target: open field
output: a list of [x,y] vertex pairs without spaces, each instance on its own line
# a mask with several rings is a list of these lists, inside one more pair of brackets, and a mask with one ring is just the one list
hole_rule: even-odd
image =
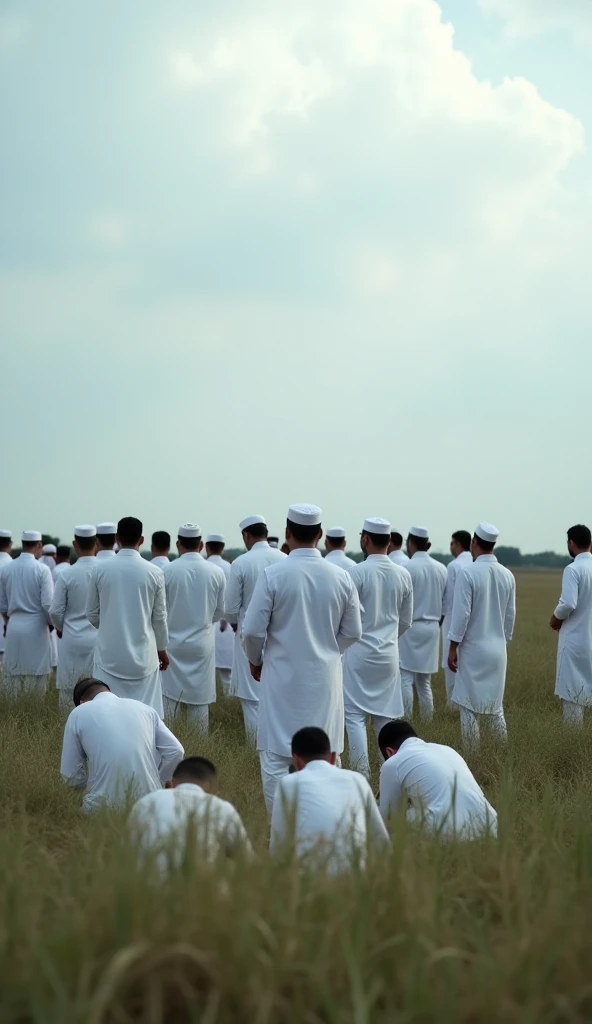
[[[187,751],[212,757],[219,767],[222,794],[235,802],[261,855],[252,865],[221,865],[216,873],[226,885],[215,884],[212,872],[195,865],[162,886],[136,867],[122,817],[107,813],[89,822],[80,817],[78,797],[65,789],[58,774],[62,723],[52,694],[44,705],[0,703],[0,871],[0,1021],[45,1024],[231,1022],[331,1024],[443,1021],[587,1022],[592,1014],[592,724],[576,735],[565,729],[553,694],[555,641],[547,625],[559,591],[560,574],[519,575],[518,625],[511,651],[506,707],[510,736],[508,749],[499,749],[489,740],[469,761],[500,814],[500,840],[467,845],[438,845],[393,824],[393,854],[373,860],[365,875],[330,881],[267,858],[266,829],[256,754],[244,746],[239,708],[232,702],[219,702],[213,716],[214,730],[206,743],[187,732],[180,734]],[[459,745],[457,719],[443,711],[443,680],[437,680],[438,716],[424,736]]]

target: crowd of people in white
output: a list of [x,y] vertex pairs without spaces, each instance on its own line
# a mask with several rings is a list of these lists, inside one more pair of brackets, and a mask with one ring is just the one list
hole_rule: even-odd
[[[465,839],[496,833],[497,818],[462,757],[452,748],[422,741],[409,723],[416,699],[420,717],[428,721],[434,712],[431,678],[439,666],[440,636],[448,706],[459,713],[463,746],[477,748],[484,721],[502,742],[507,736],[503,707],[507,643],[512,639],[515,617],[515,579],[495,558],[498,530],[488,522],[453,534],[448,568],[430,555],[429,533],[424,527],[411,527],[405,544],[386,519],[366,518],[359,538],[364,558],[359,564],[347,557],[345,531],[337,526],[325,531],[326,558],[321,557],[321,509],[309,504],[289,508],[283,550],[270,543],[265,517],[252,514],[239,523],[246,551],[231,563],[223,559],[224,536],[203,534],[196,524],[184,524],[177,532],[178,559],[169,560],[170,536],[162,530],[152,536],[152,561],[142,558],[143,526],[136,518],[74,528],[75,565],[68,548],[43,547],[39,531],[23,531],[21,555],[11,558],[12,532],[0,529],[0,592],[2,684],[7,694],[44,693],[54,666],[61,709],[69,712],[64,735],[61,772],[68,784],[84,790],[83,807],[87,812],[137,799],[130,818],[142,849],[159,849],[161,867],[171,862],[162,845],[186,832],[190,818],[201,835],[207,826],[207,856],[238,849],[252,853],[237,810],[214,795],[216,768],[202,757],[187,757],[172,730],[181,713],[203,734],[209,727],[209,707],[216,699],[216,675],[225,695],[240,699],[247,741],[258,746],[264,798],[271,820],[271,849],[278,850],[291,836],[299,855],[330,842],[332,868],[354,855],[363,857],[368,843],[389,844],[385,820],[403,807],[409,819],[436,834]],[[568,531],[568,548],[573,561],[564,572],[561,597],[549,624],[559,635],[556,689],[568,723],[582,725],[585,706],[592,704],[592,539],[589,528],[577,525]],[[382,762],[378,804],[369,785],[368,722],[375,732]],[[352,772],[340,767],[346,731]]]

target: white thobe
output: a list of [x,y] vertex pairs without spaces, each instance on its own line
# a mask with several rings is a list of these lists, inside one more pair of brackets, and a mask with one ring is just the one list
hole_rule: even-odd
[[341,549],[328,551],[324,558],[327,562],[347,571],[351,571],[356,567],[357,563],[352,559]]
[[425,552],[417,551],[405,566],[411,576],[413,587],[413,624],[400,640],[399,647],[400,668],[410,672],[430,675],[438,671],[439,638],[440,634],[439,624],[443,613],[443,599],[447,576],[446,567]]
[[182,866],[186,854],[194,851],[198,859],[213,864],[222,857],[235,855],[252,856],[252,848],[239,813],[232,804],[203,790],[199,785],[187,782],[179,784],[173,788],[159,790],[146,794],[133,807],[128,820],[141,856],[155,856],[159,871],[162,876]]
[[404,715],[399,664],[399,638],[411,627],[413,612],[413,595],[411,578],[406,569],[396,565],[385,555],[371,555],[352,570],[351,575],[360,600],[363,633],[360,641],[349,648],[343,658],[343,678],[345,701],[368,714],[393,719]]
[[[51,668],[55,669],[58,664],[58,639],[55,632],[51,632],[50,635],[51,659]],[[38,560],[39,563],[47,567],[51,573],[52,581],[55,581],[56,563],[55,558],[51,555],[41,555]]]
[[163,571],[171,564],[170,560],[168,556],[156,556],[151,559],[151,564],[157,567],[162,569]]
[[317,856],[330,874],[336,874],[356,863],[364,864],[369,844],[374,841],[378,846],[386,847],[391,843],[369,784],[360,774],[346,769],[339,769],[324,760],[315,760],[308,763],[302,770],[283,777],[278,785],[272,814],[270,848],[272,852],[278,852],[293,844],[297,857]]
[[163,695],[174,701],[189,704],[206,705],[216,701],[214,630],[213,623],[221,619],[224,611],[225,575],[211,560],[204,561],[197,552],[188,552],[169,564],[165,572],[165,583],[169,637],[168,651],[170,662],[169,668],[162,675]]
[[93,675],[106,683],[119,697],[128,697],[149,704],[162,716],[163,711],[158,652],[167,648],[168,640],[164,573],[141,556],[136,549],[122,549],[116,557],[100,560],[96,565],[90,579],[86,610],[88,619],[98,630],[95,652]]
[[494,554],[480,556],[472,563],[461,568],[456,579],[450,629],[448,639],[458,643],[458,668],[452,698],[455,703],[477,714],[497,714],[502,710],[507,664],[507,644],[512,638],[515,619],[515,579],[511,572],[500,564]]
[[410,560],[407,554],[406,554],[400,549],[391,552],[388,556],[393,563],[397,565],[401,565],[406,568]]
[[555,693],[564,700],[577,705],[592,705],[592,554],[586,552],[577,555],[573,563],[564,570],[561,596],[554,615],[563,622],[558,637],[557,671]]
[[53,580],[55,574],[56,562],[54,557],[50,555],[41,555],[38,559],[39,564],[44,565],[48,568],[50,572]]
[[341,654],[362,636],[359,600],[349,573],[326,564],[317,548],[303,548],[292,551],[289,557],[263,570],[257,582],[243,625],[243,639],[246,656],[253,665],[261,665],[264,646],[265,652],[261,675],[257,746],[259,750],[272,752],[289,759],[293,733],[306,726],[319,726],[328,734],[333,752],[341,753],[344,745],[344,714]]
[[82,703],[69,714],[64,733],[61,766],[61,773],[66,782],[75,788],[86,790],[83,800],[83,809],[88,813],[98,810],[104,804],[118,808],[128,801],[160,789],[163,783],[169,781],[175,768],[184,756],[183,747],[163,722],[155,710],[135,700],[122,699],[111,693],[101,691],[92,700]]
[[[215,632],[215,664],[217,669],[228,670],[232,670],[234,655],[234,647],[235,635],[233,630],[229,627],[225,620],[221,620],[216,627]],[[212,555],[206,560],[209,564],[217,567],[223,571],[227,584],[230,576],[231,564],[219,555]]]
[[463,551],[447,565],[447,579],[444,593],[443,604],[442,643],[442,667],[447,670],[450,642],[448,638],[448,634],[450,627],[453,601],[456,578],[460,569],[464,566],[472,564],[473,560],[472,554],[468,551]]
[[114,550],[98,550],[95,557],[99,560],[105,560],[110,558],[115,557],[116,553]]
[[[0,662],[2,661],[5,648],[5,621],[2,615],[0,613]],[[0,552],[0,572],[13,561],[12,556],[7,552]]]
[[259,702],[260,686],[252,677],[248,661],[243,649],[242,640],[244,621],[257,581],[262,571],[269,566],[286,559],[286,555],[276,548],[272,548],[267,541],[260,541],[253,545],[250,551],[236,558],[232,564],[225,597],[225,617],[228,622],[237,625],[234,649],[234,657],[231,692],[240,699]]
[[86,616],[86,605],[90,578],[96,563],[95,556],[83,556],[72,566],[67,566],[67,570],[56,574],[54,595],[50,611],[51,622],[62,635],[56,683],[57,690],[72,690],[80,679],[91,677],[93,673],[94,655],[97,632]]
[[[66,570],[70,569],[72,567],[72,563],[68,561],[64,561],[56,564],[53,572],[54,584],[60,574]],[[87,555],[83,557],[88,557]]]
[[0,571],[0,614],[9,618],[5,637],[4,671],[5,675],[25,680],[29,677],[46,677],[51,671],[50,617],[49,612],[53,596],[53,583],[50,570],[29,553],[22,553]]
[[406,813],[409,823],[423,824],[429,831],[445,837],[461,839],[476,839],[486,834],[497,835],[497,814],[485,797],[465,761],[453,748],[412,737],[404,741],[397,752],[382,765],[380,776],[380,810],[385,819],[402,805],[410,805]]

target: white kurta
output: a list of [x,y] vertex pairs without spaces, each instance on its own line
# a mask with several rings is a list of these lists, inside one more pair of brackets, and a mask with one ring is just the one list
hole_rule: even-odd
[[332,750],[341,753],[344,745],[344,713],[341,654],[362,636],[359,600],[350,574],[326,563],[317,549],[303,548],[294,550],[288,558],[263,570],[257,582],[245,619],[243,628],[245,652],[249,661],[256,665],[261,663],[264,645],[265,657],[262,667],[257,745],[259,749],[290,758],[292,734],[306,726],[318,726],[328,733]]
[[447,565],[447,578],[443,601],[443,610],[444,618],[441,631],[442,639],[442,668],[447,669],[450,642],[448,638],[448,634],[450,627],[455,584],[458,573],[462,567],[472,564],[473,560],[472,554],[468,551],[463,551]]
[[555,693],[564,700],[580,705],[592,705],[592,553],[580,553],[564,571],[561,597],[554,615],[563,622],[558,637],[557,671]]
[[83,555],[76,563],[56,575],[54,595],[50,611],[50,616],[53,624],[62,634],[56,684],[57,689],[72,690],[80,679],[87,678],[93,675],[94,654],[97,632],[86,617],[86,605],[90,578],[96,563],[95,557]]
[[509,570],[499,564],[494,554],[479,556],[474,562],[461,568],[456,579],[449,639],[460,644],[458,651],[458,668],[452,698],[455,703],[476,713],[493,714],[502,711],[507,662],[506,644],[512,639],[515,618],[515,578]]
[[49,611],[53,596],[53,583],[50,570],[29,553],[22,553],[0,572],[0,614],[9,617],[5,640],[4,669],[5,675],[22,678],[48,675],[51,670],[50,618]]
[[263,570],[274,563],[285,560],[287,556],[276,548],[272,548],[265,539],[253,545],[250,551],[236,558],[232,564],[225,597],[225,617],[228,622],[237,625],[234,648],[234,657],[231,692],[242,700],[259,701],[260,691],[260,684],[253,679],[242,644],[244,619],[258,579]]
[[355,568],[357,564],[354,560],[347,556],[343,550],[338,549],[327,552],[325,559],[328,563],[350,572]]
[[[5,621],[2,615],[0,613],[0,656],[3,656],[5,648]],[[13,561],[12,556],[7,552],[0,552],[0,572]]]
[[106,560],[115,557],[116,553],[114,550],[98,550],[95,557],[99,560]]
[[360,642],[353,644],[343,656],[343,678],[345,701],[366,713],[392,719],[404,716],[399,663],[399,637],[411,627],[413,612],[413,595],[411,578],[406,569],[396,565],[385,555],[372,555],[352,570],[351,575],[360,600],[363,633]]
[[451,747],[433,743],[427,743],[418,738],[409,738],[402,743],[398,751],[382,765],[380,777],[380,808],[384,818],[395,812],[402,806],[410,805],[407,811],[407,819],[410,823],[423,824],[428,830],[443,836],[469,840],[478,838],[487,833],[497,835],[497,813],[487,800],[463,758]]
[[401,565],[406,568],[407,568],[410,560],[407,554],[406,554],[401,550],[397,550],[392,552],[388,556],[393,563],[397,565]]
[[63,572],[72,568],[72,564],[68,561],[63,561],[55,564],[53,574],[54,584],[57,579],[59,575]]
[[400,668],[410,672],[430,675],[438,671],[438,662],[440,629],[439,625],[443,612],[443,600],[447,577],[446,567],[426,553],[417,551],[405,566],[411,576],[413,587],[413,624],[401,639],[399,647]]
[[165,577],[169,639],[168,651],[170,662],[169,668],[162,675],[163,694],[172,700],[188,704],[205,705],[216,701],[214,623],[222,618],[224,610],[225,576],[217,566],[203,560],[197,552],[185,553],[167,566]]
[[167,648],[168,638],[164,574],[133,549],[122,549],[117,556],[98,561],[90,578],[86,612],[88,619],[98,630],[95,652],[93,675],[108,684],[114,693],[150,704],[161,716],[163,711],[158,652]]
[[[233,668],[235,635],[233,631],[223,619],[216,627],[215,632],[215,662],[216,668],[228,670]],[[227,584],[230,576],[231,564],[219,555],[212,555],[206,560],[209,564],[217,567],[223,571]]]
[[151,564],[157,567],[162,569],[163,571],[171,564],[170,560],[168,556],[156,556],[151,559]]

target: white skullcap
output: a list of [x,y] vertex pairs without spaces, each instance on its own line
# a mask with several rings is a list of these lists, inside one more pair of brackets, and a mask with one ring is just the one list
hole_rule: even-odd
[[429,531],[424,527],[418,526],[414,526],[409,529],[409,534],[418,538],[425,539],[429,539]]
[[309,526],[320,525],[322,520],[322,511],[319,507],[309,504],[295,504],[290,507],[288,511],[288,520],[299,525]]
[[334,539],[345,539],[346,533],[343,527],[339,526],[335,526],[330,528],[326,530],[326,537]]
[[111,535],[117,533],[117,524],[110,522],[102,522],[96,527],[96,531],[97,535]]
[[26,530],[22,532],[22,542],[33,543],[41,542],[42,536],[40,532],[33,530]]
[[201,538],[201,529],[198,525],[194,524],[185,524],[180,526],[178,532],[178,537],[193,538]]
[[270,541],[268,538],[269,547],[278,549],[278,542],[279,541],[274,538],[273,537]]
[[254,514],[256,515],[251,515],[242,520],[239,525],[241,532],[245,531],[248,527],[259,524],[263,525],[267,525],[265,518],[261,515]]
[[490,523],[480,522],[475,531],[476,536],[487,543],[496,543],[499,537],[499,531],[495,526]]
[[88,538],[95,537],[97,531],[95,526],[89,525],[79,525],[74,528],[74,533],[75,537]]
[[57,547],[53,544],[50,543],[43,546],[43,554],[50,555],[55,555],[57,552]]
[[225,539],[224,535],[217,533],[212,533],[206,536],[206,544],[215,543],[221,544],[225,544]]
[[7,539],[12,539],[12,531],[4,529],[0,529],[0,538]]
[[391,525],[387,520],[381,518],[375,517],[365,519],[363,527],[363,531],[369,533],[387,536],[390,537]]

